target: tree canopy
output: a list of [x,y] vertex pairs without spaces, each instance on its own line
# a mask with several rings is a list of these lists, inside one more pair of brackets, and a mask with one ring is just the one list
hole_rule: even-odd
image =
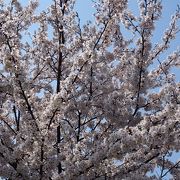
[[[0,177],[7,179],[57,180],[61,179],[70,180],[119,179],[130,180],[134,179],[138,180],[163,179],[169,173],[173,179],[180,179],[180,161],[174,162],[169,159],[174,151],[180,151],[180,84],[176,78],[177,74],[173,74],[172,68],[180,66],[180,51],[179,47],[165,57],[161,55],[166,53],[172,40],[178,37],[179,28],[180,10],[177,5],[168,27],[164,31],[164,35],[157,45],[152,42],[153,33],[156,27],[156,23],[161,20],[162,8],[162,0],[138,0],[139,15],[135,16],[128,7],[128,0],[100,0],[94,1],[95,15],[94,13],[95,22],[88,22],[82,26],[80,22],[80,18],[74,7],[76,0],[53,0],[50,6],[40,12],[35,12],[39,5],[37,0],[31,0],[27,5],[21,5],[20,1],[16,0],[5,1],[1,0],[0,5]],[[122,27],[131,33],[132,37],[128,39],[122,34]],[[158,175],[152,172],[159,168]]]

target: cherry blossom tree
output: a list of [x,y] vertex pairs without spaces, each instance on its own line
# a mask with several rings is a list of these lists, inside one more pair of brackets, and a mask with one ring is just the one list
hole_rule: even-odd
[[[161,0],[139,0],[139,16],[135,16],[128,8],[128,0],[98,0],[94,2],[95,12],[94,16],[95,22],[88,22],[82,27],[78,13],[74,10],[75,0],[52,0],[52,4],[48,8],[37,13],[38,4],[37,0],[31,0],[25,7],[17,0],[12,0],[8,3],[1,0],[0,5],[0,132],[0,177],[7,179],[22,179],[26,180],[47,179],[52,180],[65,179],[69,180],[112,179],[137,180],[162,179],[171,173],[172,179],[180,179],[180,161],[173,162],[169,159],[174,151],[180,151],[180,84],[176,79],[176,74],[173,74],[172,69],[180,65],[180,49],[176,49],[165,58],[161,55],[169,49],[171,41],[177,37],[179,30],[178,23],[180,16],[178,5],[168,27],[165,31],[161,41],[157,44],[152,44],[152,38],[156,23],[160,20],[163,6]],[[132,38],[128,39],[123,36],[122,26],[132,33]],[[152,173],[156,168],[160,168],[159,175]]]

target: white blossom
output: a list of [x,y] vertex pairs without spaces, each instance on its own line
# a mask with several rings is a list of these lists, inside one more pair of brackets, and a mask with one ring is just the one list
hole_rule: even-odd
[[[88,22],[81,26],[79,14],[75,10],[75,0],[53,0],[47,9],[35,11],[39,7],[37,0],[30,1],[26,5],[22,5],[19,0],[13,0],[9,3],[0,0],[0,178],[11,179],[50,179],[54,180],[65,179],[121,179],[128,180],[135,179],[139,180],[162,179],[166,177],[167,172],[171,173],[173,179],[180,179],[179,161],[175,162],[169,160],[175,151],[180,152],[180,125],[179,121],[180,113],[180,84],[177,79],[177,73],[172,72],[174,68],[178,68],[180,64],[180,51],[178,47],[166,57],[161,55],[171,47],[171,41],[179,36],[179,22],[180,14],[178,9],[172,17],[168,27],[164,33],[161,42],[154,44],[152,38],[157,23],[161,18],[163,6],[161,0],[139,0],[139,15],[134,15],[128,7],[129,0],[99,0],[94,2],[95,14],[94,12],[95,22]],[[122,31],[122,25],[133,35],[127,39]],[[156,171],[158,166],[161,170],[160,174],[151,173]]]

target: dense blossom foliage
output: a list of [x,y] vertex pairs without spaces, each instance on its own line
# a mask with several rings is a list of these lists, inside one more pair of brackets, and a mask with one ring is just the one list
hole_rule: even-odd
[[[178,48],[166,58],[162,58],[162,53],[166,52],[170,45],[171,40],[177,37],[179,29],[178,24],[180,13],[178,7],[168,27],[165,31],[161,41],[155,45],[151,42],[156,22],[161,18],[162,6],[161,0],[139,0],[139,17],[135,16],[128,8],[128,0],[98,0],[93,3],[96,10],[94,15],[95,23],[88,22],[82,27],[78,13],[74,10],[75,0],[52,0],[52,5],[40,12],[36,10],[39,2],[32,0],[26,6],[22,6],[18,0],[12,0],[8,2],[0,0],[0,6],[0,149],[0,177],[10,179],[22,179],[26,180],[47,179],[51,180],[65,179],[69,180],[108,179],[140,180],[157,179],[163,179],[170,172],[172,179],[180,179],[180,161],[172,162],[169,157],[180,150],[180,84],[176,79],[176,75],[172,73],[171,68],[180,66],[180,52]],[[123,26],[134,35],[131,39],[126,39],[123,35],[121,28]],[[159,177],[153,171],[159,168]]]

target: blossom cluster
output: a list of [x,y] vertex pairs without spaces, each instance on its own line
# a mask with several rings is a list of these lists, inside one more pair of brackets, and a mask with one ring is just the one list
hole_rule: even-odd
[[[156,23],[160,19],[162,12],[162,2],[158,0],[139,0],[139,16],[133,14],[128,8],[129,0],[99,0],[94,2],[95,12],[95,22],[88,22],[81,27],[79,14],[75,11],[75,0],[53,0],[51,5],[46,9],[37,13],[38,1],[32,0],[26,5],[21,5],[20,0],[11,0],[7,2],[0,1],[0,178],[11,179],[39,179],[43,180],[50,179],[54,180],[65,179],[69,180],[74,179],[111,179],[138,180],[163,179],[169,174],[175,179],[180,179],[180,171],[179,167],[180,161],[174,162],[169,159],[174,152],[180,152],[180,84],[177,80],[176,75],[172,73],[172,68],[178,68],[180,64],[180,52],[178,48],[166,57],[161,55],[169,49],[171,40],[177,38],[180,29],[178,25],[180,16],[179,8],[174,14],[161,42],[153,45],[152,38]],[[128,39],[123,35],[122,26],[134,35]],[[154,172],[157,167],[161,170],[158,176]]]

